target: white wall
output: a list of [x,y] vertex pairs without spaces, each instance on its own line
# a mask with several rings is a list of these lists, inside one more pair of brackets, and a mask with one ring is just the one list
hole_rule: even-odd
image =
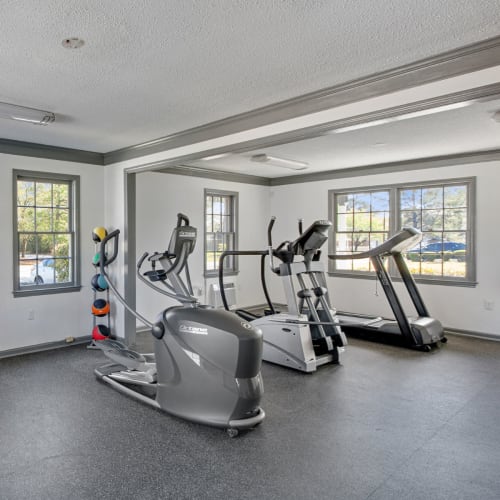
[[[92,297],[90,280],[95,271],[91,264],[94,253],[94,246],[91,236],[92,227],[103,224],[104,202],[103,167],[76,163],[0,154],[0,224],[3,234],[3,241],[0,247],[0,318],[0,351],[63,340],[67,337],[77,337],[91,335],[92,317],[90,312]],[[80,292],[16,298],[12,296],[13,284],[13,246],[12,242],[13,232],[12,169],[33,170],[74,175],[80,175],[81,272],[83,288]],[[34,310],[35,320],[28,320],[28,310]]]
[[[269,215],[269,187],[185,176],[150,172],[137,175],[137,241],[136,250],[138,259],[144,252],[164,251],[168,246],[171,232],[177,222],[177,213],[182,212],[188,216],[191,224],[198,228],[198,238],[195,250],[189,259],[192,285],[202,291],[201,301],[205,302],[208,283],[218,282],[216,279],[205,280],[203,276],[204,197],[204,189],[209,188],[237,192],[239,204],[238,213],[239,224],[238,245],[240,250],[266,249],[266,232]],[[238,304],[242,306],[265,302],[260,286],[260,262],[258,257],[240,257],[238,277],[228,277],[228,281],[235,281],[238,285]],[[155,318],[157,313],[176,302],[152,290],[138,280],[137,285],[137,310],[148,318]]]
[[[328,191],[333,189],[354,188],[406,182],[433,180],[477,176],[476,193],[476,214],[477,286],[472,288],[420,284],[419,288],[432,316],[440,320],[446,327],[500,336],[500,268],[498,257],[500,246],[500,234],[498,220],[500,209],[499,187],[500,183],[500,162],[486,163],[367,176],[273,187],[271,191],[271,213],[278,217],[275,228],[276,240],[291,239],[297,232],[297,218],[304,217],[306,226],[315,219],[328,218]],[[386,316],[393,316],[382,291],[378,286],[379,296],[375,296],[376,286],[373,280],[332,277],[327,280],[334,306],[339,310]],[[494,300],[494,309],[490,311],[484,309],[484,300]],[[273,291],[275,297],[280,293],[279,285],[274,282]],[[327,248],[323,252],[323,263],[327,266]],[[395,283],[397,290],[401,289],[400,283]],[[415,314],[410,308],[408,313]],[[406,296],[402,290],[402,298]]]
[[[148,169],[152,163],[201,152],[207,153],[218,148],[225,148],[241,142],[262,138],[355,115],[436,96],[498,81],[500,66],[451,78],[342,106],[335,107],[331,109],[236,133],[120,162],[106,167],[104,173],[106,189],[106,225],[124,230],[123,171],[132,167],[135,172]],[[277,188],[271,191],[271,210],[283,220],[290,219],[289,232],[283,231],[283,238],[290,238],[289,234],[296,234],[296,218],[301,216],[308,220],[315,219],[320,212],[322,217],[327,216],[327,201],[326,190],[336,186],[353,186],[378,183],[381,177],[356,179],[350,183],[346,181],[336,183],[330,182],[305,184],[304,191],[298,186]],[[124,272],[123,259],[123,250],[121,249],[116,269],[117,285],[122,289]],[[474,299],[479,302],[479,293],[494,294],[491,282],[475,292]],[[345,290],[352,286],[356,289],[363,285],[346,279],[344,285]],[[122,328],[123,315],[116,317],[118,331]],[[404,173],[389,182],[394,182],[407,178]],[[453,294],[463,291],[465,296],[469,295],[470,291],[454,289]],[[426,179],[427,171],[422,176],[417,171],[416,178]],[[467,169],[468,175],[475,169]],[[448,171],[446,175],[455,176]],[[453,321],[454,326],[460,321]],[[441,286],[434,290],[442,290]],[[467,321],[469,325],[475,321]]]
[[[0,333],[0,350],[59,340],[68,337],[88,334],[91,321],[86,308],[91,297],[91,291],[85,279],[85,269],[83,265],[83,290],[79,293],[12,299],[12,211],[11,172],[12,168],[81,174],[82,262],[90,261],[94,252],[93,245],[86,246],[86,236],[94,225],[103,223],[109,229],[124,229],[124,169],[132,167],[141,170],[148,163],[229,146],[244,141],[261,138],[363,113],[498,81],[499,66],[354,103],[260,127],[161,152],[103,167],[0,154],[0,201],[2,226],[8,235],[0,249],[0,256],[4,265],[0,267],[0,311],[3,329]],[[161,192],[155,202],[163,201],[175,215],[170,221],[169,210],[163,210],[164,231],[170,231],[176,213],[181,210],[202,212],[201,205],[197,205],[177,187],[188,186],[194,189],[213,186],[244,193],[239,200],[252,208],[242,211],[240,248],[253,248],[257,242],[265,246],[265,229],[256,226],[266,225],[269,213],[278,215],[275,241],[296,234],[296,218],[303,217],[307,221],[327,216],[327,190],[336,187],[352,187],[389,182],[480,174],[481,178],[478,184],[478,276],[479,284],[476,289],[431,286],[423,287],[431,309],[447,326],[496,333],[500,300],[498,295],[499,271],[493,255],[498,245],[498,236],[495,232],[496,186],[499,180],[494,171],[499,165],[493,164],[392,175],[279,187],[273,189],[239,184],[199,180],[178,176],[166,187],[169,199]],[[368,295],[373,292],[373,282],[335,278],[336,282],[330,281],[343,291],[336,298],[339,308],[358,306],[358,301],[349,299],[349,295],[362,293],[363,304],[367,311],[382,312],[384,302]],[[244,269],[239,277],[241,302],[257,302],[251,290],[257,274],[253,266],[250,275]],[[120,254],[112,271],[119,289],[123,291],[124,264],[122,239]],[[120,306],[115,306],[113,314],[116,332],[121,335],[124,317]],[[482,307],[483,298],[496,301],[496,310],[486,313]],[[201,256],[193,263],[195,280],[201,268]],[[442,299],[443,294],[452,298],[452,307],[446,308]],[[37,319],[28,322],[26,312],[34,308]],[[154,203],[147,195],[142,203]],[[150,242],[162,246],[165,242]],[[263,193],[270,193],[270,199]]]
[[[0,218],[4,232],[4,244],[0,246],[0,259],[6,264],[0,267],[0,315],[2,322],[0,333],[0,351],[62,340],[68,336],[76,337],[90,335],[92,323],[90,308],[92,293],[89,282],[94,270],[90,263],[95,250],[89,234],[94,226],[103,224],[109,229],[124,228],[123,168],[97,166],[1,154],[0,159]],[[293,238],[297,233],[297,218],[303,218],[305,225],[316,219],[328,217],[328,190],[390,184],[402,182],[477,176],[476,238],[477,252],[477,287],[471,288],[431,285],[421,285],[420,289],[432,314],[450,328],[500,335],[500,268],[496,256],[500,243],[497,219],[499,208],[500,162],[487,163],[392,174],[387,174],[273,187],[258,186],[176,175],[150,172],[137,174],[137,257],[143,251],[165,250],[178,212],[185,212],[199,229],[199,241],[190,261],[193,284],[206,290],[207,284],[203,277],[203,194],[206,187],[239,192],[239,249],[260,249],[266,247],[266,229],[270,215],[277,216],[274,234],[274,242]],[[12,291],[12,168],[81,175],[82,287],[80,292],[33,297],[13,298]],[[391,312],[379,287],[380,296],[375,296],[375,281],[332,277],[328,284],[337,309],[391,316]],[[258,258],[249,257],[240,259],[240,273],[237,279],[240,305],[248,305],[263,302],[259,279]],[[175,303],[137,283],[137,308],[152,319],[161,309]],[[115,304],[114,319],[116,331],[120,336],[123,316],[120,305]],[[113,272],[121,289],[123,282],[123,260],[120,256]],[[274,300],[283,301],[280,282],[274,282],[272,289]],[[484,300],[492,300],[495,308],[491,311],[484,310]],[[28,320],[28,310],[35,310],[35,320]]]

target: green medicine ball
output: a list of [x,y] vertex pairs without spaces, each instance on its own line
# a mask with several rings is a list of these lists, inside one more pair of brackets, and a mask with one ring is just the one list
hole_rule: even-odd
[[[100,265],[100,252],[97,252],[94,256],[92,261],[94,266],[97,267]],[[104,262],[106,266],[106,263],[107,255],[105,255],[105,262]]]

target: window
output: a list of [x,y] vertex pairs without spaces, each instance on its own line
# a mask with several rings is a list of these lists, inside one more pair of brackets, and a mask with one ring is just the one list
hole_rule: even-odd
[[[236,230],[237,198],[237,193],[222,191],[205,190],[205,275],[209,276],[218,274],[219,264],[219,259],[222,252],[229,250],[235,250],[237,241]],[[224,270],[229,274],[237,272],[237,261],[236,257],[227,257],[224,262]]]
[[[365,251],[377,246],[388,238],[389,232],[389,212],[390,192],[386,190],[337,194],[336,199],[336,236],[337,248],[336,253],[352,253]],[[336,268],[346,270],[367,271],[371,270],[371,265],[368,259],[339,260]]]
[[[330,191],[331,215],[334,221],[334,229],[332,253],[353,253],[365,251],[375,247],[390,237],[403,227],[414,227],[422,232],[422,242],[405,253],[405,258],[409,268],[416,279],[420,280],[461,284],[474,284],[475,270],[473,255],[473,203],[474,179],[458,179],[431,183],[424,183],[345,191]],[[337,274],[365,275],[373,270],[368,259],[330,261],[330,271]],[[390,273],[397,277],[397,272],[388,264]]]
[[14,295],[19,296],[77,290],[81,287],[79,281],[78,250],[79,240],[77,219],[79,195],[79,177],[38,172],[14,171],[14,269]]

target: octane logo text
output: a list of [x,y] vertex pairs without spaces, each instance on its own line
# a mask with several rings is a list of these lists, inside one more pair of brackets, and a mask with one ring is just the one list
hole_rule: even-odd
[[186,333],[190,333],[200,335],[208,335],[208,330],[207,328],[203,328],[191,326],[189,325],[181,324],[179,328],[180,332]]

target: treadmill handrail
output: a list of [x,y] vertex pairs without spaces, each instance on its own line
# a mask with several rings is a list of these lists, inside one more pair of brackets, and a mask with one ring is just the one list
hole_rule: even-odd
[[349,254],[329,254],[328,257],[333,260],[350,259],[360,259],[399,253],[401,253],[408,249],[412,248],[422,240],[422,233],[418,230],[412,227],[405,227],[393,236],[381,244],[374,248],[364,252]]

